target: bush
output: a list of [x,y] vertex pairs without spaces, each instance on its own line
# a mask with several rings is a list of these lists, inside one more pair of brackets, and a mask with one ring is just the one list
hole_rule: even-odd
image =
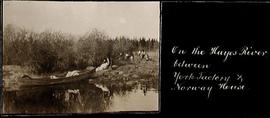
[[59,72],[76,69],[83,69],[89,66],[93,66],[97,67],[102,63],[103,59],[109,57],[114,60],[119,56],[119,53],[131,53],[138,50],[154,50],[158,49],[159,44],[157,40],[152,39],[147,40],[143,38],[137,39],[131,39],[124,37],[117,37],[112,39],[105,33],[95,29],[76,39],[74,36],[60,32],[45,31],[40,33],[35,32],[10,25],[6,25],[4,28],[4,32],[3,65],[15,65],[26,66],[34,68],[36,73],[49,73],[58,71]]
[[94,66],[98,66],[102,62],[104,58],[112,56],[111,55],[111,48],[110,50],[111,45],[108,40],[109,40],[108,36],[106,34],[95,29],[92,32],[88,33],[87,33],[82,37],[79,40],[77,45],[78,49],[77,48],[78,54],[78,62],[80,63],[80,67],[84,68],[88,65]]

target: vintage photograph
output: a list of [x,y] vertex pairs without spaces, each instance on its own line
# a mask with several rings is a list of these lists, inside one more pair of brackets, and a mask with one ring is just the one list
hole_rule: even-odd
[[43,114],[90,113],[141,112],[158,112],[160,107],[160,79],[159,75],[160,27],[160,2],[67,2],[45,1],[3,1],[3,93],[2,98],[3,103],[2,114]]

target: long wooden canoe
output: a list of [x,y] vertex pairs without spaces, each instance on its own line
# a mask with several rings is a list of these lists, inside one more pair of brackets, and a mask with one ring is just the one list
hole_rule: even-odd
[[32,87],[52,86],[57,85],[66,84],[80,81],[89,79],[93,79],[94,76],[93,75],[95,71],[93,70],[91,71],[80,72],[79,74],[80,75],[67,77],[63,76],[57,76],[57,79],[51,79],[51,77],[50,76],[42,77],[36,77],[36,78],[25,75],[18,79],[18,81],[16,83],[16,88],[18,89],[22,89]]

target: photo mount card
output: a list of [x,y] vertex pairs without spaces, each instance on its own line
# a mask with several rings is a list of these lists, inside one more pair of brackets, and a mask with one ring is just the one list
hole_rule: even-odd
[[[165,117],[169,115],[184,117],[223,117],[227,118],[238,117],[270,117],[267,107],[270,105],[269,96],[269,48],[270,4],[261,2],[197,2],[193,1],[157,2],[122,2],[118,1],[110,2],[81,2],[67,1],[63,2],[51,1],[4,1],[2,5],[2,40],[3,46],[2,57],[2,90],[2,115],[33,116],[31,115],[50,116],[85,115],[96,116],[128,116]],[[89,78],[88,75],[95,79],[87,79],[87,81],[77,82],[79,78]],[[13,81],[9,78],[21,78]],[[58,84],[62,82],[67,82],[70,84]]]
[[101,114],[108,113],[112,114],[123,113],[130,113],[139,114],[143,113],[156,114],[160,111],[160,79],[159,75],[160,29],[160,2],[95,2],[91,1],[83,2],[65,1],[67,2],[53,1],[3,1],[3,72],[2,113],[6,115],[46,115]]

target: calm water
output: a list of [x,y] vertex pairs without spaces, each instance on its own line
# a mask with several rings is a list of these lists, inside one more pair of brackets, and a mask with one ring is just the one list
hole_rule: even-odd
[[4,92],[4,112],[7,113],[70,113],[93,113],[106,112],[129,111],[158,111],[158,107],[159,101],[158,95],[157,84],[152,82],[142,82],[134,81],[104,84],[96,84],[86,81],[84,82],[76,83],[69,85],[65,85],[49,87],[45,87],[31,88],[23,90],[17,91],[8,92]]

